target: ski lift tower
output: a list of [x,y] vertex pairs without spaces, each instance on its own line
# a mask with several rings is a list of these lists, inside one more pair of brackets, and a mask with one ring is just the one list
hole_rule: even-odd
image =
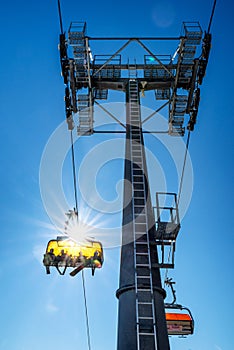
[[[124,177],[132,186],[124,186],[123,206],[121,260],[119,288],[116,293],[119,303],[118,326],[118,350],[169,350],[169,344],[165,314],[164,298],[166,294],[161,284],[160,269],[174,267],[173,261],[169,264],[159,259],[158,249],[163,250],[166,245],[170,244],[174,247],[180,226],[176,199],[172,219],[164,222],[160,218],[160,212],[163,208],[158,204],[156,209],[158,214],[155,220],[154,210],[152,206],[144,145],[144,130],[142,126],[140,99],[140,92],[154,90],[156,99],[162,101],[162,105],[155,113],[163,108],[168,108],[168,134],[179,137],[184,135],[186,125],[190,133],[194,128],[198,111],[200,91],[199,87],[204,77],[210,49],[211,36],[208,32],[203,35],[199,22],[183,23],[183,35],[176,38],[99,38],[86,36],[86,23],[74,22],[70,26],[67,38],[63,32],[60,36],[60,56],[62,71],[65,87],[65,100],[68,129],[72,131],[74,127],[73,118],[78,114],[78,134],[86,137],[96,133],[93,115],[95,103],[101,106],[96,100],[106,100],[108,96],[108,90],[122,91],[126,97],[126,124],[122,124],[126,137]],[[98,55],[91,57],[90,42],[99,40],[101,43],[105,40],[119,40],[126,42],[116,52],[108,56]],[[121,61],[121,52],[132,42],[138,43],[145,51],[143,63],[129,64]],[[150,40],[155,41],[172,40],[178,42],[176,53],[173,58],[170,54],[163,56],[151,51],[146,45]]]

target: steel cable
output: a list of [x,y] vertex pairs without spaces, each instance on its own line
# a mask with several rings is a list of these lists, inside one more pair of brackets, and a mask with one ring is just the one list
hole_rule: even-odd
[[[72,158],[72,162],[73,182],[74,187],[75,207],[77,214],[78,212],[78,200],[77,191],[76,172],[75,159],[74,146],[73,135],[71,130],[71,144]],[[86,328],[87,333],[88,349],[91,350],[90,332],[89,325],[88,310],[87,301],[85,283],[84,272],[82,269],[82,284],[84,300],[85,308]],[[77,221],[78,219],[78,214],[77,216]]]

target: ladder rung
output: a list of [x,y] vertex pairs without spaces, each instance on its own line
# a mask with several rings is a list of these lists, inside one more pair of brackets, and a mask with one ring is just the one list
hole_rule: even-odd
[[[145,195],[145,191],[143,190],[134,190],[134,196],[141,195],[139,196],[144,196]],[[140,171],[142,171],[141,169]]]
[[[144,247],[147,246],[148,248],[149,243],[148,238],[146,233],[142,233],[144,234],[136,232],[135,231],[135,236],[136,240],[135,243],[144,245]],[[144,239],[143,241],[139,241],[140,238]]]
[[[138,231],[142,233],[142,231],[143,233],[145,229],[146,231],[147,227],[146,222],[142,222],[142,221],[140,222],[134,222],[135,226],[137,226],[136,229],[136,231]],[[134,199],[144,199],[144,197],[134,197]]]
[[141,189],[144,189],[144,184],[143,183],[140,185],[138,185],[133,188],[135,189],[139,189],[137,190]]
[[135,237],[137,242],[142,242],[147,243],[148,242],[147,237],[143,237],[146,235],[144,235],[137,234],[137,237],[135,232]]
[[[146,229],[147,231],[146,222],[134,222],[136,231],[142,234],[143,233],[145,232]],[[136,197],[136,199],[142,199],[142,197],[138,198],[140,197]]]
[[[137,154],[132,154],[132,160],[133,164],[136,163],[134,159],[137,158],[138,158],[142,155],[138,153],[140,152],[138,151],[137,150]],[[138,165],[136,166],[138,167],[134,167],[133,170],[140,170],[142,171],[141,175],[144,175],[144,171],[143,167],[142,167]]]
[[152,317],[148,316],[138,316],[138,319],[153,319],[151,320],[155,319],[151,316]]
[[[138,266],[136,266],[136,270],[135,273],[137,276],[135,277],[140,278],[147,279],[151,278],[151,273],[150,275],[151,269],[149,265],[148,263],[146,270],[145,268],[146,271],[147,269],[146,273],[145,273],[141,271],[139,271],[140,269],[143,270],[145,270],[140,268],[142,267],[139,267],[139,270],[137,270]],[[140,275],[140,273],[144,273],[144,275]]]
[[144,205],[145,204],[145,200],[144,199],[146,198],[142,197],[144,198],[134,198],[134,204],[139,204]]
[[137,292],[146,292],[144,291],[148,292],[152,293],[152,292],[151,288],[137,288]]
[[144,194],[140,194],[134,193],[133,198],[137,200],[137,199],[141,200],[140,199],[142,200],[146,198],[145,197]]
[[[141,213],[141,217],[139,217],[140,214],[135,217],[136,220],[138,217],[138,220],[134,222],[136,226],[137,225],[146,225],[147,227],[146,223],[147,225],[146,220],[146,215],[145,213]],[[139,226],[140,230],[142,229],[142,226]],[[144,205],[140,205],[140,206],[144,207]],[[136,197],[133,199],[137,198],[138,200],[138,197]],[[139,205],[140,204],[137,204],[135,205]],[[144,215],[144,219],[143,217]],[[140,232],[142,232],[141,230]]]
[[[144,170],[139,167],[137,168],[133,168],[132,171],[132,175],[135,176],[144,176]],[[133,160],[134,162],[134,159]]]
[[[132,157],[132,158],[133,163],[140,164],[138,163],[142,163],[141,156],[141,155],[136,156],[138,155],[136,155]],[[138,168],[134,168],[134,169],[139,170],[139,166]],[[140,169],[142,170],[144,169],[141,169],[141,166]]]
[[154,336],[154,331],[153,333],[139,332],[138,334],[141,336]]
[[[141,278],[150,279],[150,276],[141,276],[137,275],[137,278]],[[137,264],[138,267],[147,267],[150,265],[142,264]]]
[[[143,237],[141,236],[145,236],[146,239],[147,237],[147,233],[142,233],[142,231],[135,230],[135,234],[139,236],[138,238]],[[146,225],[146,222],[143,222],[141,223]]]
[[140,160],[141,161],[134,160],[134,163],[141,167],[142,165],[142,161]]
[[153,303],[151,302],[138,302],[138,305],[152,305],[153,307]]
[[[142,176],[142,178],[145,174],[144,173],[143,167],[142,169],[141,165],[139,165],[139,161],[134,160],[137,158],[140,158],[136,156],[137,157],[132,157],[132,161],[134,165],[135,163],[136,167],[132,168],[133,176]],[[141,170],[141,171],[140,175],[139,172],[137,175],[136,171],[138,171]]]
[[[135,237],[137,241],[138,242],[143,243],[147,243],[148,245],[149,241],[147,235],[147,233],[137,232],[135,230]],[[143,239],[143,241],[140,241],[140,239]]]
[[[146,223],[146,214],[145,212],[141,212],[143,213],[135,214],[135,217],[133,218],[137,219],[139,220],[137,222],[141,223],[139,222]],[[139,184],[138,184],[136,188],[139,188],[140,187]]]

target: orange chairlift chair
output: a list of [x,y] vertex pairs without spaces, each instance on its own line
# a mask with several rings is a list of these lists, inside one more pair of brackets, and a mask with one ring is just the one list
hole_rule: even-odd
[[[178,304],[171,305],[169,304],[165,304],[165,309],[170,309],[170,312],[166,312],[166,318],[168,334],[169,335],[185,336],[193,334],[194,330],[194,321],[191,313],[189,309]],[[178,312],[179,310],[181,311],[186,310],[186,312]],[[173,312],[171,312],[172,309]]]
[[194,331],[194,321],[191,312],[188,308],[176,303],[175,291],[173,287],[174,281],[173,283],[171,279],[168,279],[164,282],[167,284],[171,287],[174,299],[172,303],[165,303],[165,307],[166,311],[166,321],[167,325],[168,335],[175,335],[183,337],[188,335],[192,335]]

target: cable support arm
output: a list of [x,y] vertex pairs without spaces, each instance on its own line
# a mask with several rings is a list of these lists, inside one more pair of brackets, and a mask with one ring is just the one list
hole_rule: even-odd
[[88,36],[86,37],[90,40],[99,41],[97,40],[106,41],[124,41],[128,40],[133,41],[139,40],[152,41],[167,41],[180,40],[181,37],[138,37],[140,38],[132,37],[92,37]]

